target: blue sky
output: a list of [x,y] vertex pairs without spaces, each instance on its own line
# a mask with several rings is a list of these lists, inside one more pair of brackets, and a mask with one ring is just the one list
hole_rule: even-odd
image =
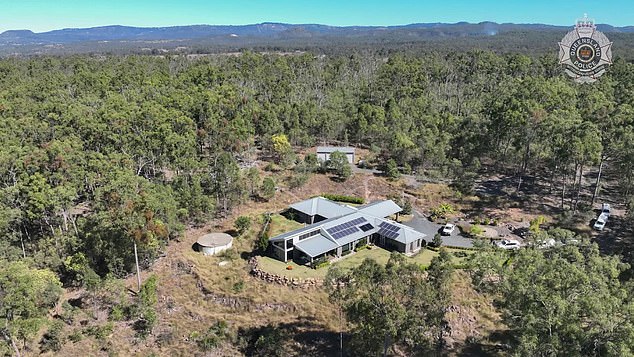
[[502,1],[486,0],[482,1],[470,0],[324,0],[224,0],[106,0],[0,0],[0,32],[10,29],[30,29],[36,32],[72,27],[90,27],[116,24],[147,27],[198,24],[247,24],[265,22],[316,23],[331,25],[396,25],[400,24],[438,22],[452,23],[461,21],[476,22],[487,21],[525,23],[542,23],[560,25],[573,25],[576,18],[586,13],[600,23],[607,23],[617,26],[634,25],[634,0],[599,1],[593,0],[566,1],[558,0],[512,0]]

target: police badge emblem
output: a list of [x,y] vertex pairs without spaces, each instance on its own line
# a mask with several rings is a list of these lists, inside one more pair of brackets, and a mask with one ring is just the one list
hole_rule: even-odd
[[585,15],[583,19],[578,19],[575,28],[566,35],[559,44],[560,49],[559,54],[560,64],[564,65],[565,72],[577,82],[582,83],[591,83],[597,80],[606,70],[609,65],[612,64],[612,57],[611,48],[612,44],[604,34],[596,29],[594,22]]

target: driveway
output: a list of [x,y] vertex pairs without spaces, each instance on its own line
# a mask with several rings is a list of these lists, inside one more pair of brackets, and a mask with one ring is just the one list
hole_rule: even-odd
[[[432,222],[418,212],[414,210],[414,217],[408,222],[401,223],[412,228],[422,233],[426,234],[425,240],[429,243],[432,241],[435,234],[440,232],[441,225]],[[473,240],[469,238],[464,237],[459,233],[459,229],[456,228],[450,236],[442,236],[442,245],[470,248],[473,247]]]

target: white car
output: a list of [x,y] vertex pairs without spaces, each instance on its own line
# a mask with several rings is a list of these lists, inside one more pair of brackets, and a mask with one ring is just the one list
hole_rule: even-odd
[[602,206],[601,212],[602,216],[604,214],[608,216],[609,218],[610,214],[610,208],[611,210],[610,204],[606,203],[603,203]]
[[451,235],[456,228],[456,225],[454,224],[448,223],[444,225],[442,231],[442,235]]
[[608,215],[604,213],[601,213],[595,222],[593,226],[594,229],[599,230],[603,230],[608,219]]
[[540,249],[544,249],[553,247],[559,244],[557,242],[556,240],[552,238],[548,238],[548,239],[536,241],[534,244],[534,246]]
[[495,243],[497,247],[508,250],[512,250],[519,249],[521,246],[519,241],[512,239],[504,239]]

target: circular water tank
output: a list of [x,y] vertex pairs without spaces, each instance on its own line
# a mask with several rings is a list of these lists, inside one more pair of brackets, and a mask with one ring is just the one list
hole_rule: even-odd
[[200,251],[205,255],[214,255],[228,249],[232,247],[232,243],[233,239],[229,234],[223,233],[211,233],[203,236],[198,239],[197,243],[200,247]]

